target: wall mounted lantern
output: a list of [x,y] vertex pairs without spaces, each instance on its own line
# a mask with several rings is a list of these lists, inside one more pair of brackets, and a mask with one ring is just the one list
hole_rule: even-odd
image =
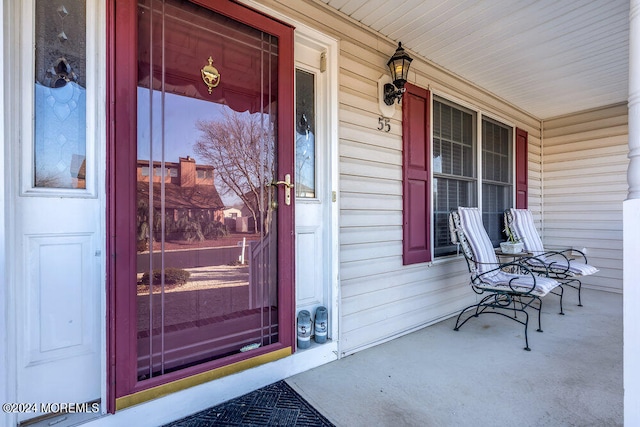
[[413,59],[406,53],[402,47],[401,42],[399,42],[398,47],[393,56],[389,60],[387,64],[390,70],[392,81],[393,79],[393,84],[388,83],[384,85],[384,101],[386,105],[393,105],[394,101],[397,99],[399,103],[405,90],[404,86],[407,80],[408,72],[411,63]]

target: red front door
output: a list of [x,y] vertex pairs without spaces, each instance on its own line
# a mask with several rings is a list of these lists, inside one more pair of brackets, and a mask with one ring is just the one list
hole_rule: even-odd
[[141,0],[137,3],[115,0],[111,77],[110,200],[110,309],[112,330],[109,339],[112,361],[110,376],[116,382],[109,396],[118,398],[191,375],[291,347],[294,338],[293,273],[293,198],[286,197],[287,185],[277,184],[293,173],[293,32],[289,27],[235,3],[217,1]]

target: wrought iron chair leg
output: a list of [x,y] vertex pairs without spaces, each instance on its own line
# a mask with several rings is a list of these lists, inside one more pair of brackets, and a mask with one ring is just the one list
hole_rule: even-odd
[[556,280],[557,280],[562,284],[560,285],[565,285],[577,290],[578,292],[578,306],[581,307],[583,306],[581,300],[581,280],[567,276],[562,276],[564,277],[557,277]]
[[536,297],[536,301],[537,299],[539,303],[538,314],[538,327],[537,332],[543,332],[542,328],[541,327],[541,321],[542,305],[542,301],[540,298]]
[[560,315],[564,315],[565,314],[563,311],[563,299],[564,289],[562,285],[559,285],[558,288],[560,288]]
[[[474,317],[478,317],[488,306],[487,301],[493,298],[493,295],[489,295],[481,299],[478,303],[468,306],[461,311],[458,316],[455,324],[454,331],[458,331],[460,327],[462,327],[470,318]],[[460,321],[461,318],[468,310],[475,308],[475,313],[470,315],[461,324]],[[481,307],[485,307],[482,309],[481,311]]]
[[[457,331],[468,321],[472,318],[479,317],[480,314],[489,313],[497,314],[511,319],[523,325],[525,329],[525,345],[524,350],[531,351],[528,342],[528,329],[529,315],[526,308],[532,305],[535,300],[539,300],[540,308],[532,307],[538,311],[538,320],[539,326],[538,331],[542,332],[540,325],[541,300],[537,297],[533,297],[530,302],[524,303],[521,296],[508,296],[510,303],[506,306],[499,302],[501,297],[493,294],[484,298],[479,302],[463,309],[457,317],[455,325],[453,329]],[[517,312],[522,312],[525,318],[522,320],[518,319]],[[509,311],[513,309],[514,315],[510,316],[503,311]],[[463,314],[471,312],[462,322],[461,321]],[[513,304],[513,308],[509,308],[509,304]],[[520,307],[516,306],[520,303]]]
[[[456,320],[456,323],[454,327],[454,331],[458,331],[460,327],[461,327],[472,317],[478,317],[479,313],[478,314],[480,304],[479,303],[477,304],[471,305],[463,309],[459,314]],[[462,315],[470,309],[474,308],[475,306],[476,312],[476,313],[471,315],[461,323],[460,322]]]
[[525,328],[525,345],[524,350],[528,351],[532,351],[531,350],[528,343],[528,322],[529,318],[528,314],[525,310],[521,310],[524,312],[525,318],[524,326]]
[[578,296],[579,302],[578,306],[580,307],[584,307],[583,306],[581,302],[581,280],[577,279],[578,285]]

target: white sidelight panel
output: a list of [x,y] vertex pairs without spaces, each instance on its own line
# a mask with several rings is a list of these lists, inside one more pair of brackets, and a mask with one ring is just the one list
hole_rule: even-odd
[[84,418],[99,415],[105,390],[105,252],[105,153],[104,149],[106,118],[105,108],[104,1],[86,2],[79,0],[27,0],[6,5],[5,33],[16,38],[7,44],[6,67],[23,70],[5,87],[7,103],[13,108],[5,114],[11,125],[4,128],[4,139],[13,143],[6,145],[7,209],[7,240],[10,251],[7,255],[7,330],[9,375],[7,386],[10,402],[94,404],[88,413],[61,415],[55,406],[39,405],[36,410],[12,414],[7,421],[11,425],[41,416],[49,417],[46,423],[72,423]]

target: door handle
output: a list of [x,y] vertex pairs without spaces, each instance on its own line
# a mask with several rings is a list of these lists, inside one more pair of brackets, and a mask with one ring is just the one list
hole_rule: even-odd
[[285,180],[283,181],[273,181],[270,185],[274,186],[278,186],[281,185],[285,187],[285,203],[288,207],[291,203],[291,189],[295,187],[293,183],[291,183],[291,177],[290,173],[285,175]]

